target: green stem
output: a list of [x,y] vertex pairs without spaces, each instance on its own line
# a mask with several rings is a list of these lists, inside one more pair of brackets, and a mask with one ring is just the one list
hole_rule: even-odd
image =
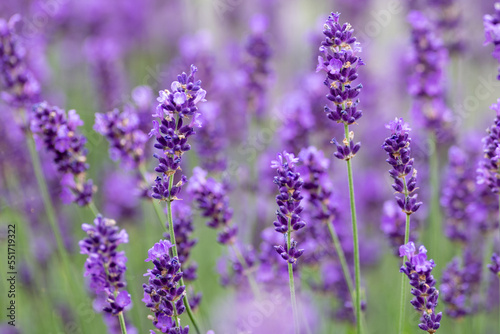
[[119,315],[118,314],[121,329],[121,333],[123,334],[127,334],[126,326],[123,314],[123,312],[120,312]]
[[[402,334],[404,318],[406,310],[407,289],[405,287],[405,274],[401,272],[401,298],[400,303],[399,326],[399,333]],[[406,214],[405,238],[404,241],[405,239],[404,245],[408,244],[409,240],[410,228],[410,214]],[[407,260],[407,256],[404,256],[403,261],[403,266],[404,266]],[[405,183],[405,187],[406,189],[406,185]]]
[[[294,328],[295,334],[299,334],[299,326],[297,306],[295,291],[294,281],[293,268],[293,264],[289,262],[288,263],[289,283],[291,299],[293,316],[294,322]],[[288,222],[287,243],[287,250],[289,251],[290,250],[291,242],[291,218],[288,218]]]
[[247,264],[244,257],[239,249],[236,245],[232,244],[231,247],[237,258],[244,268],[244,273],[247,278],[252,291],[254,295],[257,299],[260,299],[261,297],[260,291],[256,282],[253,277],[250,273],[249,271],[250,269]]
[[95,204],[92,200],[88,205],[89,208],[92,212],[94,216],[97,216],[99,213],[99,211],[95,205]]
[[[351,159],[346,160],[348,172],[349,192],[351,213],[352,225],[353,238],[354,256],[355,272],[356,300],[355,305],[356,311],[357,333],[363,333],[361,315],[361,295],[360,270],[359,249],[358,228],[357,223],[355,202],[352,170]],[[344,124],[345,136],[346,140],[349,141],[349,129],[347,124]]]
[[[177,247],[176,249],[175,234],[173,224],[172,210],[171,201],[167,199],[167,210],[168,214],[165,218],[165,214],[160,205],[158,201],[153,200],[154,208],[159,221],[163,228],[168,232],[170,237],[170,241],[172,245],[172,253],[174,257],[178,257]],[[187,294],[185,294],[183,300],[184,305],[197,334],[201,334],[199,327],[193,312],[190,306]],[[146,175],[146,171],[144,165],[140,165],[139,169],[143,178],[146,183],[148,182]],[[173,175],[169,177],[169,193],[173,186]],[[180,285],[186,286],[182,277],[180,280]],[[166,220],[168,224],[168,229],[164,223]]]
[[329,232],[331,236],[335,248],[341,264],[344,277],[348,286],[352,302],[355,303],[355,292],[351,276],[348,265],[346,260],[344,251],[343,250],[339,239],[333,223],[327,222]]

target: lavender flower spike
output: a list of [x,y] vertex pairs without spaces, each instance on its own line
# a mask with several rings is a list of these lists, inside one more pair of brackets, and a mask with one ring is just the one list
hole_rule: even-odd
[[[492,54],[495,59],[500,63],[500,2],[494,3],[495,12],[491,15],[485,15],[483,20],[485,33],[485,41],[484,45],[493,44],[494,46],[494,50]],[[500,66],[499,69],[499,73],[497,78],[500,80]]]
[[87,233],[88,237],[79,242],[80,249],[80,253],[89,255],[85,265],[85,272],[84,276],[90,276],[90,288],[99,296],[105,295],[107,302],[102,311],[115,315],[120,315],[123,311],[131,302],[131,298],[127,291],[122,289],[126,286],[126,284],[123,276],[126,270],[126,264],[127,259],[123,251],[117,252],[118,245],[128,242],[128,235],[125,230],[119,230],[114,220],[105,218],[99,214],[94,221],[94,225],[83,224],[82,229]]
[[33,74],[27,66],[25,58],[26,51],[22,46],[14,30],[15,24],[21,20],[20,16],[16,14],[10,18],[8,22],[0,18],[0,75],[3,88],[2,98],[6,103],[12,107],[21,107],[28,108],[32,104],[40,101],[40,86]]
[[477,184],[486,184],[494,194],[498,194],[500,185],[500,166],[499,162],[500,156],[500,99],[498,99],[497,104],[493,104],[490,108],[496,112],[496,116],[494,120],[494,124],[487,129],[488,135],[483,138],[484,157],[480,160],[478,169],[477,170]]
[[[167,240],[161,240],[148,251],[148,257],[145,262],[153,261],[154,269],[148,269],[144,276],[148,276],[148,284],[143,284],[144,294],[143,301],[153,314],[148,317],[159,332],[173,334],[189,334],[189,326],[182,328],[178,322],[178,316],[182,314],[186,309],[183,303],[183,298],[185,294],[185,286],[179,284],[183,276],[181,269],[181,265],[177,257],[170,257],[169,250],[173,245]],[[152,330],[151,333],[156,333]]]
[[409,260],[401,267],[400,272],[406,274],[412,287],[411,293],[415,296],[411,303],[418,312],[421,313],[421,322],[418,328],[431,334],[436,332],[439,329],[442,316],[442,312],[434,313],[438,303],[439,292],[435,287],[436,281],[431,273],[435,265],[434,260],[427,260],[427,251],[425,247],[421,246],[415,255],[416,249],[414,242],[410,242],[400,247],[400,257],[406,256]]
[[67,203],[74,202],[81,206],[87,205],[91,202],[94,189],[92,180],[85,180],[85,173],[89,167],[86,161],[87,149],[85,148],[86,138],[77,131],[78,127],[84,124],[74,109],[67,112],[55,106],[50,106],[45,102],[34,105],[30,116],[30,128],[33,133],[37,147],[45,146],[45,149],[53,155],[53,160],[61,174],[61,185],[63,188],[61,196],[63,202]]
[[[388,172],[395,182],[392,186],[396,193],[396,200],[399,206],[406,214],[410,215],[418,210],[422,203],[417,201],[417,195],[415,192],[418,188],[416,187],[417,181],[417,171],[413,166],[414,160],[411,156],[411,150],[410,146],[411,140],[409,133],[411,130],[408,124],[404,122],[402,118],[397,118],[385,126],[391,130],[391,136],[386,139],[382,147],[388,154],[388,159],[386,160],[393,168]],[[410,174],[411,176],[407,179]]]

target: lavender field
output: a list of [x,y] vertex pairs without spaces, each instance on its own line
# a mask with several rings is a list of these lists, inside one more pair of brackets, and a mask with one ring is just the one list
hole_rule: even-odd
[[443,334],[500,333],[500,4],[490,0],[253,0],[1,0],[0,13],[0,334],[140,333],[199,334]]

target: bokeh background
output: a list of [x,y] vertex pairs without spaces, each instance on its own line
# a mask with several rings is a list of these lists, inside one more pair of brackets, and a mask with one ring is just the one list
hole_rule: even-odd
[[[88,1],[64,0],[16,1],[8,0],[0,2],[0,17],[7,19],[17,12],[23,17],[16,28],[25,47],[28,64],[42,86],[43,99],[62,108],[76,110],[85,123],[81,131],[87,138],[89,176],[98,187],[95,202],[104,215],[114,219],[129,232],[130,242],[123,246],[129,260],[126,279],[134,304],[125,317],[142,334],[153,328],[141,301],[147,251],[161,236],[151,200],[142,196],[149,186],[138,178],[137,170],[127,170],[109,157],[107,140],[93,130],[95,114],[134,104],[146,129],[151,123],[158,91],[165,88],[193,63],[200,69],[198,78],[206,84],[208,107],[218,109],[204,123],[223,125],[199,134],[182,167],[189,178],[193,169],[215,154],[227,164],[212,175],[229,184],[229,198],[242,240],[259,252],[267,231],[275,218],[275,190],[270,162],[283,148],[298,154],[302,148],[316,144],[330,161],[330,172],[341,209],[345,212],[337,222],[348,255],[352,249],[345,164],[333,158],[334,146],[328,143],[334,137],[341,138],[341,127],[326,120],[323,110],[326,92],[323,75],[315,72],[324,21],[332,11],[341,12],[341,22],[350,21],[363,48],[362,57],[366,65],[359,70],[359,82],[363,84],[360,107],[365,115],[353,129],[362,147],[353,164],[360,226],[362,277],[366,303],[365,322],[368,333],[395,333],[399,313],[400,261],[381,229],[385,202],[393,200],[385,153],[380,147],[388,133],[384,125],[396,117],[404,117],[414,128],[413,149],[419,176],[419,195],[424,204],[413,220],[418,227],[418,243],[425,241],[431,258],[436,260],[435,276],[439,284],[445,266],[461,249],[446,238],[443,231],[428,228],[431,188],[428,170],[430,147],[424,131],[412,122],[407,81],[413,70],[409,57],[411,51],[410,28],[406,20],[410,8],[421,8],[434,20],[457,19],[444,36],[450,55],[447,71],[447,103],[454,115],[455,143],[481,153],[484,131],[495,115],[488,107],[500,96],[500,84],[496,79],[496,62],[490,55],[491,49],[484,46],[483,15],[493,11],[492,0],[465,1],[341,0],[332,1],[236,0],[130,0]],[[0,164],[1,172],[0,251],[1,255],[0,306],[3,322],[6,305],[6,224],[17,225],[17,327],[0,326],[0,333],[106,333],[102,315],[93,311],[91,294],[81,300],[79,309],[69,308],[70,297],[61,287],[63,274],[22,133],[15,112],[0,102]],[[216,243],[216,232],[206,227],[198,211],[194,210],[194,235],[198,240],[191,257],[198,265],[198,279],[190,285],[204,296],[197,312],[204,329],[222,333],[246,333],[231,325],[238,319],[252,323],[251,333],[286,333],[282,324],[292,321],[287,311],[288,293],[279,272],[270,274],[278,289],[267,295],[278,303],[260,313],[259,320],[251,319],[256,306],[245,298],[245,286],[222,286],[220,272],[227,264],[228,249]],[[305,315],[313,325],[312,333],[353,333],[349,316],[342,316],[343,307],[334,294],[318,293],[312,283],[326,274],[319,265],[299,267],[299,291]],[[78,241],[84,237],[81,223],[91,223],[94,217],[88,209],[63,205],[59,199],[60,187],[50,158],[41,152],[41,158],[78,285],[84,288],[83,267],[85,256],[79,254]],[[456,321],[444,316],[440,333],[497,333],[498,279],[483,270],[488,291],[486,309]],[[264,86],[262,106],[248,100],[252,52],[261,47],[271,50],[266,73],[255,79]],[[447,151],[449,144],[439,147],[441,188],[447,176]],[[407,305],[408,333],[417,333],[418,316]],[[199,154],[208,141],[222,141],[208,157]],[[266,46],[251,44],[252,36],[262,36]],[[147,169],[153,172],[154,159],[146,159]],[[488,258],[485,248],[475,255]],[[441,220],[446,221],[445,208],[441,208]],[[85,330],[76,324],[83,318]],[[445,311],[442,302],[437,310]],[[279,257],[270,251],[268,257]]]

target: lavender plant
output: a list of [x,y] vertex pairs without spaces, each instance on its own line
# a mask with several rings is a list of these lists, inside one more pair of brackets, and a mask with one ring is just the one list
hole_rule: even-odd
[[[485,37],[485,45],[492,44],[494,45],[494,50],[491,55],[500,62],[500,2],[496,2],[494,5],[495,12],[491,15],[489,14],[485,15],[483,21],[484,25]],[[500,66],[499,69],[499,73],[497,78],[500,80]]]
[[330,120],[344,125],[344,138],[341,144],[333,138],[332,143],[336,145],[338,151],[333,154],[339,159],[347,162],[349,189],[354,249],[356,300],[356,317],[358,333],[362,333],[361,318],[361,301],[359,251],[358,231],[356,213],[351,161],[361,147],[360,143],[354,143],[354,132],[349,131],[349,126],[354,124],[362,117],[362,111],[357,108],[359,101],[358,97],[362,87],[361,83],[357,85],[352,84],[358,77],[357,69],[364,64],[358,55],[361,51],[361,47],[353,35],[354,31],[349,23],[339,24],[340,13],[331,13],[324,26],[323,34],[327,37],[322,43],[319,50],[321,54],[318,58],[317,71],[324,71],[327,75],[325,85],[330,89],[327,97],[333,104],[333,109],[325,105],[325,112]]
[[413,306],[421,315],[421,323],[418,325],[420,329],[431,334],[436,332],[439,328],[442,317],[442,312],[436,314],[435,310],[438,303],[439,292],[435,286],[436,282],[432,274],[435,264],[433,260],[427,260],[427,250],[423,245],[419,247],[418,253],[415,254],[416,250],[415,245],[412,241],[400,247],[400,256],[408,259],[399,270],[407,276],[412,287],[411,293],[415,296],[411,302]]
[[94,292],[98,298],[104,298],[106,302],[102,310],[119,318],[122,333],[127,333],[123,312],[127,306],[131,304],[131,298],[129,293],[123,289],[126,285],[124,278],[124,274],[126,270],[126,263],[127,259],[123,251],[117,252],[117,248],[120,244],[129,243],[128,235],[125,230],[119,230],[114,220],[105,218],[99,214],[94,221],[94,226],[87,224],[82,225],[83,231],[87,233],[87,237],[79,242],[80,249],[80,253],[88,255],[85,265],[85,271],[84,276],[90,276],[90,287]]
[[278,154],[277,159],[271,162],[271,168],[276,169],[277,173],[273,181],[278,187],[279,193],[276,197],[276,202],[278,206],[276,213],[277,220],[273,222],[274,227],[276,232],[283,234],[284,237],[283,244],[274,246],[275,249],[278,253],[288,264],[289,282],[295,329],[295,333],[299,332],[299,316],[295,294],[293,267],[299,257],[303,254],[304,250],[297,247],[297,242],[291,237],[291,233],[299,230],[305,227],[305,222],[301,219],[300,214],[303,209],[300,202],[303,198],[301,191],[304,182],[296,170],[296,163],[300,160],[292,154],[285,152]]

